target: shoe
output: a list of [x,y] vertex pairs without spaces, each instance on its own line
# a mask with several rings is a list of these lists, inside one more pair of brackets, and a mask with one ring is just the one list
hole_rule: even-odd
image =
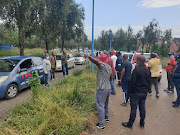
[[152,93],[148,93],[149,96],[152,96]]
[[145,126],[140,124],[140,127],[143,128],[145,128],[143,127]]
[[105,118],[105,121],[108,122],[109,122],[109,118]]
[[178,103],[175,104],[171,107],[179,107],[180,105],[180,104],[176,104]]
[[105,128],[105,126],[104,125],[100,125],[98,122],[96,125],[97,128],[104,130]]
[[122,124],[123,126],[128,128],[132,128],[132,126],[127,123],[129,122],[123,122]]
[[159,94],[156,94],[156,97],[159,98]]
[[128,104],[123,102],[121,105],[124,106],[126,106],[127,108]]
[[111,92],[112,95],[116,95],[116,93]]
[[174,91],[172,90],[168,90],[167,93],[174,93]]
[[177,104],[177,101],[173,101],[172,104]]
[[51,79],[54,80],[54,79],[55,78]]
[[168,89],[167,87],[166,89],[163,90],[167,92],[168,90]]

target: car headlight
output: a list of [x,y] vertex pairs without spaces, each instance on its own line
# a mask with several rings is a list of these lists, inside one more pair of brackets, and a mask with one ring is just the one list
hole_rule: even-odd
[[4,82],[8,77],[9,76],[4,76],[0,77],[0,84]]

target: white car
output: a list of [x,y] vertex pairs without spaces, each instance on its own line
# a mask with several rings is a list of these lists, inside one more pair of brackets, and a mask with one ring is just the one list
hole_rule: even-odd
[[[61,71],[62,69],[61,59],[62,53],[58,53],[60,54],[56,54],[56,71]],[[68,64],[68,68],[74,68],[75,66],[74,60],[75,62],[73,55],[68,53],[67,52],[68,61],[67,59]]]
[[84,55],[84,53],[79,53],[74,56],[75,60],[75,64],[82,64],[83,65],[87,63],[88,61],[88,59],[83,57]]

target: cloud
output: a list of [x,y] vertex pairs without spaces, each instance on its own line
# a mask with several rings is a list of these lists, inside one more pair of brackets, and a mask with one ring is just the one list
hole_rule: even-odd
[[137,5],[139,6],[147,8],[159,8],[163,7],[176,6],[180,5],[180,0],[143,0]]

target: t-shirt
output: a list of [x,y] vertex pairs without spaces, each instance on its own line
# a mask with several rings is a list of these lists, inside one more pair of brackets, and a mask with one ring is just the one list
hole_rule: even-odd
[[111,57],[113,61],[114,67],[116,66],[117,56],[116,55],[112,55]]
[[149,60],[148,65],[149,68],[150,66],[151,77],[159,77],[159,68],[160,60],[156,58],[151,58],[153,59]]
[[173,59],[170,59],[167,66],[166,67],[166,72],[168,72],[174,70],[174,66],[178,64],[175,62],[175,58],[171,58]]
[[110,66],[106,63],[104,63],[100,62],[100,66],[97,71],[97,90],[100,90],[111,89],[110,80],[109,82],[110,78],[111,73],[112,75],[112,70]]
[[123,61],[122,64],[122,69],[125,68],[125,73],[122,79],[122,82],[127,81],[129,81],[131,77],[132,65],[128,60],[127,61]]

